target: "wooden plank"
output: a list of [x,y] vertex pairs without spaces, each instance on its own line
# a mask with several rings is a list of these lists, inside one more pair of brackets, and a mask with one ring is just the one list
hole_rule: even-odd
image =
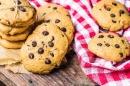
[[0,75],[0,80],[5,84],[8,86],[95,86],[94,82],[93,84],[88,78],[87,79],[81,70],[76,57],[74,55],[72,59],[72,57],[69,57],[68,61],[69,63],[67,65],[60,69],[58,69],[54,71],[50,74],[46,75],[30,74],[13,74],[12,72],[5,70],[0,70],[1,74]]

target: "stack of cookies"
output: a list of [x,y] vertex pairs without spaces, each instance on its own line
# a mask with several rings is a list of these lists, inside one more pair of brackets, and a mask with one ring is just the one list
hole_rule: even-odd
[[34,73],[38,73],[43,74],[51,72],[53,69],[59,67],[64,59],[65,56],[68,50],[68,48],[71,43],[73,39],[74,28],[72,23],[71,19],[67,10],[61,6],[54,4],[47,4],[42,7],[39,8],[37,14],[38,12],[38,23],[40,22],[41,24],[36,27],[36,28],[33,32],[27,39],[24,45],[22,46],[20,55],[22,60],[22,63],[27,70]]
[[31,31],[31,30],[30,26],[34,23],[35,19],[36,12],[34,8],[29,4],[27,0],[1,0],[0,3],[0,45],[6,48],[21,48],[22,45],[28,36]]
[[97,34],[89,43],[88,46],[89,50],[98,56],[105,59],[106,60],[117,62],[119,62],[123,60],[128,56],[130,55],[130,46],[129,42],[125,38],[118,35],[113,32],[115,32],[121,30],[127,29],[130,25],[130,13],[129,13],[124,5],[114,0],[102,0],[93,7],[92,12],[93,16],[97,22],[101,27],[102,29],[107,30],[108,33],[105,33],[105,32]]

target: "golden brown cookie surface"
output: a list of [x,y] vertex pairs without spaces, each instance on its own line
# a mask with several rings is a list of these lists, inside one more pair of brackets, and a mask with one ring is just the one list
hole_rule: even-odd
[[93,16],[96,20],[99,25],[104,29],[111,31],[119,31],[119,30],[128,28],[130,25],[130,12],[129,14],[125,6],[122,4],[114,0],[103,0],[101,1],[94,6],[92,10],[92,14]]
[[117,35],[113,33],[100,33],[98,34],[89,42],[88,47],[89,50],[98,56],[107,60],[112,61],[118,62],[123,60],[125,58],[130,55],[130,46],[128,42],[125,38],[121,37],[120,37]]
[[28,23],[28,25],[32,24],[34,19],[35,19],[34,17],[36,13],[34,8],[29,4],[27,0],[0,0],[0,23],[5,24],[3,25],[14,26],[18,27],[21,26],[26,26]]
[[27,39],[27,40],[23,46],[21,50],[21,54],[22,62],[25,68],[29,71],[35,73],[49,73],[53,68],[54,70],[55,66],[60,65],[60,64],[63,59],[65,54],[66,54],[68,47],[68,42],[67,38],[62,31],[60,31],[58,27],[56,25],[47,23],[44,23],[42,24],[36,28],[32,34],[33,35],[30,35]]
[[73,39],[74,33],[74,27],[72,22],[70,18],[69,17],[56,12],[52,12],[54,13],[51,13],[45,16],[44,21],[45,22],[49,22],[54,24],[58,26],[59,28],[60,26],[60,30],[65,33],[68,39],[70,45]]
[[48,3],[43,6],[37,9],[38,19],[38,21],[43,20],[45,16],[51,13],[56,12],[64,15],[69,16],[69,12],[62,6],[55,4]]

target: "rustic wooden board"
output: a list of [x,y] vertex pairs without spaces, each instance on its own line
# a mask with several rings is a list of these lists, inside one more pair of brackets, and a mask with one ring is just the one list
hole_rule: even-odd
[[92,82],[87,78],[86,78],[84,74],[81,70],[77,60],[76,56],[72,56],[68,57],[73,59],[67,59],[69,60],[67,66],[64,66],[63,68],[56,70],[50,74],[46,75],[30,74],[14,74],[11,72],[6,70],[0,69],[0,86],[5,86],[1,83],[3,82],[6,86],[94,86],[96,85]]

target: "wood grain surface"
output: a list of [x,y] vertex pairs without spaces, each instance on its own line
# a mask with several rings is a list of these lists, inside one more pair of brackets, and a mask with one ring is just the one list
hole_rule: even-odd
[[93,86],[97,85],[95,84],[88,79],[84,74],[81,69],[77,60],[76,56],[71,54],[70,56],[70,54],[68,55],[67,56],[68,63],[67,64],[62,66],[62,68],[55,70],[50,74],[46,75],[30,74],[14,74],[11,72],[4,69],[0,69],[0,86]]

